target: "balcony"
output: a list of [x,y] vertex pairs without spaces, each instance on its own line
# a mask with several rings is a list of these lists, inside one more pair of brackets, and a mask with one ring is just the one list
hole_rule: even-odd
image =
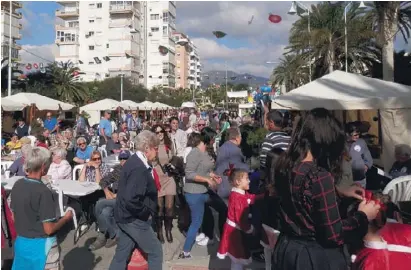
[[55,43],[58,45],[79,45],[79,42],[75,40],[76,41],[65,39],[67,40],[57,39],[56,38]]
[[130,13],[130,14],[134,13],[138,16],[141,16],[140,12],[137,8],[132,5],[110,5],[110,6],[109,10],[110,14],[125,14]]
[[18,50],[21,50],[22,48],[22,46],[18,44],[14,44],[14,48]]
[[79,9],[77,8],[73,10],[56,10],[55,14],[56,16],[57,17],[64,18],[76,16],[79,16]]
[[20,40],[22,37],[22,35],[21,34],[18,34],[14,36],[13,35],[14,39]]
[[56,30],[68,30],[75,29],[79,29],[79,28],[78,24],[77,26],[70,26],[58,25],[58,23],[55,27]]
[[23,27],[24,26],[20,23],[18,23],[17,27],[18,29],[22,29]]
[[14,7],[17,8],[22,8],[22,3],[19,1],[14,1],[12,2]]

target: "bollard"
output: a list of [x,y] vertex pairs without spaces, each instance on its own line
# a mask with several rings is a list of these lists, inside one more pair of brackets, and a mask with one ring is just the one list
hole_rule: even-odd
[[139,249],[137,247],[133,252],[129,263],[127,269],[128,270],[148,270],[147,255]]

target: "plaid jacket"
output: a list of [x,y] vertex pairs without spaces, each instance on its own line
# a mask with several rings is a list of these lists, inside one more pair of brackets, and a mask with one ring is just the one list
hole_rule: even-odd
[[368,227],[368,220],[366,216],[363,212],[356,212],[353,216],[343,220],[340,216],[336,191],[335,190],[334,179],[330,173],[324,169],[317,167],[313,162],[302,162],[294,168],[291,179],[286,179],[281,175],[276,181],[276,189],[279,196],[280,202],[279,216],[280,220],[280,231],[290,236],[295,237],[314,240],[318,242],[325,247],[334,247],[343,245],[345,239],[351,235],[358,235],[358,231],[366,231]]

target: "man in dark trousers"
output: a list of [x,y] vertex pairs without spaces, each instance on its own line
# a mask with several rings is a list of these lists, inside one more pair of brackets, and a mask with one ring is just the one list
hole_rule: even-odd
[[128,260],[136,245],[145,253],[148,255],[148,266],[150,270],[162,270],[163,256],[162,246],[151,226],[151,222],[157,211],[157,203],[158,191],[160,184],[156,171],[152,169],[150,162],[156,159],[158,149],[159,141],[156,135],[150,131],[145,130],[137,135],[135,141],[135,147],[137,152],[130,157],[124,165],[118,186],[116,202],[114,209],[114,216],[119,229],[117,248],[109,269],[114,270],[126,269]]

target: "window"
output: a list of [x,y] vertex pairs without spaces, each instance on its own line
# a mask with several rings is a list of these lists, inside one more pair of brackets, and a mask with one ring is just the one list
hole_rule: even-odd
[[106,47],[107,48],[109,48],[109,44],[107,42]]
[[91,65],[95,64],[95,62],[93,61],[89,61],[88,64]]
[[159,14],[151,14],[150,17],[151,20],[159,20]]
[[89,6],[89,8],[95,8],[95,3],[90,3]]
[[94,46],[89,46],[89,50],[94,50]]
[[79,26],[79,22],[77,21],[71,21],[73,22],[69,22],[68,25],[70,27],[74,27],[72,28],[77,27]]
[[158,32],[159,31],[159,27],[152,27],[151,30],[153,32]]
[[97,8],[102,8],[102,3],[97,3]]
[[94,31],[89,31],[88,36],[94,36]]
[[163,22],[166,23],[168,22],[168,12],[164,12],[163,15]]
[[89,20],[89,23],[94,23],[94,20]]
[[167,26],[163,26],[163,36],[167,36],[168,34],[168,27]]

